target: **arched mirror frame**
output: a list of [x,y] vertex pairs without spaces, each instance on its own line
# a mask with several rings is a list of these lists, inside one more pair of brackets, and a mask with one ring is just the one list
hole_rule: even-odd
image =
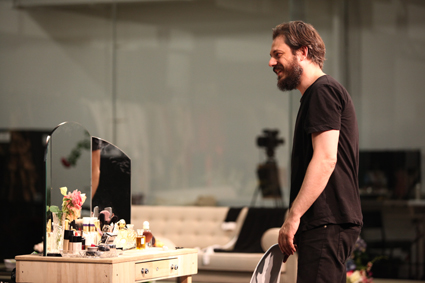
[[[107,141],[100,138],[91,136],[87,130],[76,122],[63,122],[53,129],[46,142],[45,161],[45,201],[46,213],[44,213],[44,220],[45,230],[43,256],[49,255],[48,234],[52,226],[52,214],[49,207],[56,206],[61,208],[63,196],[60,191],[60,187],[67,187],[69,192],[78,190],[87,197],[83,205],[80,217],[93,215],[93,208],[97,206],[98,211],[110,206],[115,215],[129,223],[131,218],[131,159],[120,149]],[[92,191],[92,184],[96,185],[96,189]],[[93,198],[95,201],[93,206]]]

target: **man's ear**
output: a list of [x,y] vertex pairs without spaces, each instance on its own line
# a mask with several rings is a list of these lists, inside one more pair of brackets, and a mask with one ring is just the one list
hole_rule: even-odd
[[307,59],[308,55],[308,48],[307,46],[303,46],[297,50],[297,54],[299,57],[301,62],[302,61],[304,60]]

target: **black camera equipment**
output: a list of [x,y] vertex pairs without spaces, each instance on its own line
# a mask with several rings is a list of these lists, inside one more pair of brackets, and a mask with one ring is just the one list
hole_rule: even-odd
[[266,162],[258,164],[257,170],[258,186],[254,194],[251,206],[254,206],[255,200],[259,191],[261,191],[263,198],[269,198],[275,199],[276,206],[283,206],[283,197],[280,184],[279,177],[279,171],[277,163],[275,156],[275,150],[279,145],[284,144],[284,140],[278,137],[279,131],[277,130],[264,129],[263,134],[257,137],[257,146],[265,149],[267,157]]

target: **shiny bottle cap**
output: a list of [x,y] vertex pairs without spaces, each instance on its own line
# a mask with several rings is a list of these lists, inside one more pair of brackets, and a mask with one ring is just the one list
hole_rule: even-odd
[[82,237],[80,236],[73,236],[70,240],[70,242],[75,242],[73,243],[78,242],[82,242]]
[[64,239],[70,240],[71,236],[72,238],[73,236],[74,235],[72,230],[65,230],[64,235]]
[[145,230],[149,230],[149,222],[148,221],[144,221],[143,224],[143,229]]

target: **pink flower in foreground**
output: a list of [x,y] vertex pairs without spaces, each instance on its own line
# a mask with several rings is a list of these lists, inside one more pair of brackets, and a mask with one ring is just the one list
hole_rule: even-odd
[[77,190],[74,190],[71,194],[69,191],[66,195],[67,188],[63,187],[60,192],[64,195],[63,200],[62,209],[66,217],[69,221],[72,221],[79,218],[80,216],[82,206],[86,198],[85,194],[81,194],[81,192]]
[[81,194],[78,190],[74,190],[71,196],[72,203],[75,208],[80,209],[81,209],[83,202],[81,195]]

